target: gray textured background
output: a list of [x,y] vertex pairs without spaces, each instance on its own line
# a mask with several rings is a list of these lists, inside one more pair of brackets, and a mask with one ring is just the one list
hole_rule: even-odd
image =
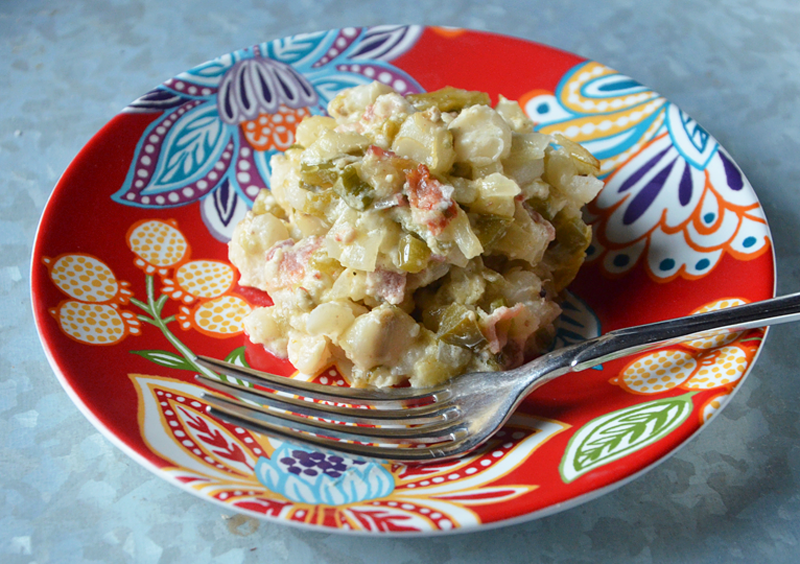
[[492,531],[427,539],[356,538],[302,531],[279,525],[226,519],[219,508],[178,490],[135,464],[101,436],[70,402],[50,370],[33,327],[29,294],[30,251],[38,220],[57,178],[88,139],[127,103],[169,77],[215,56],[258,42],[301,32],[353,25],[408,23],[448,25],[494,31],[539,41],[607,64],[664,94],[707,128],[732,154],[757,190],[771,224],[778,261],[778,292],[800,291],[800,194],[800,40],[800,4],[795,0],[678,0],[647,4],[631,0],[590,1],[424,2],[286,0],[282,2],[184,2],[79,0],[63,2],[1,0],[0,5],[0,415],[0,561],[9,563],[82,562],[294,562],[342,563],[615,562],[800,562],[800,386],[797,382],[799,326],[773,329],[758,364],[732,403],[696,440],[649,474],[607,496],[549,518]]

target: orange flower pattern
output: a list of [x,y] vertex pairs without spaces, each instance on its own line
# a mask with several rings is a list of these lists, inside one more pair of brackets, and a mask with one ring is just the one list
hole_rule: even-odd
[[[118,279],[109,266],[99,258],[83,253],[68,253],[53,259],[45,256],[43,263],[48,269],[51,282],[69,298],[50,309],[62,332],[75,341],[90,345],[116,345],[130,335],[141,335],[142,323],[156,326],[179,353],[160,351],[133,351],[160,365],[202,372],[207,371],[193,363],[194,354],[171,332],[168,325],[176,321],[182,330],[194,329],[214,338],[226,338],[243,333],[242,321],[251,309],[245,299],[232,293],[235,283],[235,271],[229,264],[211,260],[190,260],[191,247],[174,220],[146,219],[133,224],[126,234],[126,244],[134,255],[134,264],[145,272],[146,300],[135,299],[128,282]],[[175,315],[163,316],[164,304],[170,298],[181,303]],[[157,274],[162,279],[162,294],[157,298],[154,278]],[[118,307],[129,303],[141,309],[140,314]]]

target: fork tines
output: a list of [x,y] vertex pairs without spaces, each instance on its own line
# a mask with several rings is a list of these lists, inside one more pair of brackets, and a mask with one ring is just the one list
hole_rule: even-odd
[[464,431],[457,423],[459,413],[457,408],[446,403],[449,394],[445,388],[419,389],[408,388],[394,389],[389,393],[378,391],[323,385],[275,375],[237,366],[210,357],[197,357],[196,362],[225,376],[226,380],[216,380],[205,375],[196,375],[198,381],[219,393],[205,392],[202,397],[209,404],[208,413],[225,421],[285,440],[324,450],[328,449],[359,456],[407,461],[429,459],[444,446],[460,439]]

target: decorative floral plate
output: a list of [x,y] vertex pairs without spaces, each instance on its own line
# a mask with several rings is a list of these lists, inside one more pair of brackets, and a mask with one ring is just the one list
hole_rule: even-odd
[[[194,374],[204,370],[191,362],[195,352],[268,367],[290,376],[295,370],[247,345],[240,322],[253,305],[268,303],[266,296],[237,286],[237,274],[227,261],[227,238],[260,189],[269,186],[269,156],[292,145],[295,126],[305,115],[320,114],[339,90],[379,79],[405,94],[453,85],[517,99],[542,132],[560,132],[586,145],[601,161],[606,186],[588,211],[595,235],[588,258],[565,303],[556,344],[569,343],[618,328],[772,297],[774,268],[769,231],[753,189],[726,151],[696,122],[660,95],[603,65],[527,41],[458,29],[385,26],[335,30],[275,40],[225,55],[172,78],[129,105],[91,140],[63,175],[44,212],[33,253],[32,292],[38,331],[57,376],[77,405],[106,436],[144,466],[189,492],[250,515],[327,530],[414,534],[473,529],[534,518],[569,507],[617,487],[660,462],[699,431],[730,398],[754,362],[763,338],[763,330],[694,341],[614,362],[551,382],[526,400],[508,426],[484,450],[461,460],[433,466],[384,465],[307,451],[207,417]],[[334,369],[316,379],[331,385],[345,385]]]

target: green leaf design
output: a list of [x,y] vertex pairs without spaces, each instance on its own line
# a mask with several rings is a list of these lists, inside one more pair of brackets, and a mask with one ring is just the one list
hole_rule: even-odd
[[586,473],[624,457],[664,438],[680,426],[693,411],[692,392],[676,397],[657,400],[633,406],[605,414],[587,423],[573,435],[568,444],[560,465],[561,480],[568,484]]
[[154,363],[164,367],[187,370],[194,371],[195,369],[183,356],[166,351],[158,350],[142,350],[138,351],[130,351],[131,353],[136,354]]
[[249,367],[248,363],[245,356],[245,346],[241,346],[231,351],[225,359],[225,361],[236,365],[242,367]]

